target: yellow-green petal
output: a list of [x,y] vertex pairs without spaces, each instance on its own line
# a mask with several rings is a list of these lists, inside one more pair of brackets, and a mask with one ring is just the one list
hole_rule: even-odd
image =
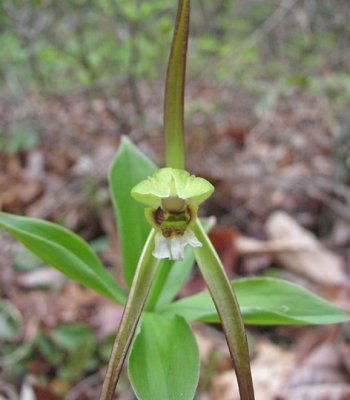
[[131,192],[132,197],[138,201],[155,208],[161,207],[161,200],[168,197],[178,197],[186,201],[187,204],[198,205],[208,198],[213,192],[214,188],[209,182],[202,178],[196,177],[184,170],[169,168],[162,168],[155,172],[152,177],[150,177],[146,180],[142,181],[133,188]]

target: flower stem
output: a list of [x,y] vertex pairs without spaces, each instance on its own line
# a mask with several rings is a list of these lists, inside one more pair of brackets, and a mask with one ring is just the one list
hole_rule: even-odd
[[154,240],[155,232],[153,228],[146,242],[136,269],[133,281],[128,298],[120,324],[114,344],[109,362],[102,389],[100,400],[112,400],[122,367],[133,337],[147,297],[157,269],[159,261],[152,256],[152,252],[154,247]]
[[186,69],[186,61],[189,25],[190,0],[179,0],[176,22],[168,64],[164,102],[164,123],[165,145],[166,166],[179,169],[185,169],[184,136],[184,93]]
[[168,260],[164,259],[161,262],[154,280],[145,305],[145,311],[151,311],[155,309],[158,299],[161,293],[166,281],[173,266],[173,261]]
[[254,391],[251,374],[248,347],[242,318],[237,300],[220,260],[208,237],[203,229],[198,219],[193,230],[198,239],[202,243],[202,247],[194,248],[195,257],[212,297],[221,320],[230,352],[234,363],[240,394],[242,400],[254,400]]

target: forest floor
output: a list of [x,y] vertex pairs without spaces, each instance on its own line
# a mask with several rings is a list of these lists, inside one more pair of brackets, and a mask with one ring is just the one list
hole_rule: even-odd
[[[291,90],[266,109],[256,112],[254,100],[245,92],[207,87],[188,92],[187,164],[190,171],[215,183],[216,193],[203,207],[204,214],[217,216],[217,225],[210,234],[230,277],[270,274],[299,284],[350,311],[350,172],[348,155],[350,151],[350,125],[335,113],[326,97],[314,96],[299,88]],[[0,233],[0,309],[1,313],[0,398],[30,400],[34,391],[37,400],[96,400],[113,337],[122,312],[121,308],[68,280],[48,266],[42,264],[8,236]],[[60,222],[91,242],[106,266],[121,264],[106,176],[123,132],[102,100],[76,95],[63,102],[58,99],[49,99],[44,103],[33,93],[26,103],[16,109],[4,104],[0,117],[2,123],[21,117],[41,122],[39,143],[20,138],[3,152],[0,159],[0,210]],[[257,400],[350,399],[350,328],[348,324],[317,327],[248,327],[248,336],[251,346],[252,366]],[[202,363],[201,376],[196,399],[229,400],[239,399],[233,369],[222,332],[219,328],[197,323],[194,328],[199,345]],[[149,104],[144,112],[156,121],[152,130],[137,128],[126,133],[140,148],[160,165],[162,161],[162,143],[159,115]],[[183,288],[182,295],[194,294],[205,286],[195,268],[191,281]],[[118,389],[118,400],[134,398],[124,375]],[[88,356],[81,361],[78,353],[83,340],[91,344]],[[310,254],[303,246],[311,234],[317,250]],[[200,100],[205,98],[204,110],[196,111]]]

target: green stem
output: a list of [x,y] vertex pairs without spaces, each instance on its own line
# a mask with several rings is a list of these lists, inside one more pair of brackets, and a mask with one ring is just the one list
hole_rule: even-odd
[[188,38],[189,26],[190,0],[179,0],[176,22],[168,64],[164,102],[164,124],[165,144],[166,166],[174,168],[185,169],[184,154],[184,93],[186,69],[186,59]]
[[195,256],[200,269],[210,292],[223,326],[228,345],[234,364],[241,397],[242,400],[254,400],[254,391],[251,374],[248,347],[242,318],[237,300],[220,260],[216,252],[209,239],[198,220],[193,230],[198,239],[202,243],[202,247],[194,248]]
[[162,260],[158,269],[156,276],[154,280],[144,308],[146,312],[147,311],[151,311],[155,309],[158,299],[161,293],[166,282],[173,265],[173,261],[167,260]]
[[133,281],[128,298],[120,324],[114,344],[108,366],[103,385],[100,400],[112,400],[122,367],[137,326],[140,317],[157,269],[159,261],[152,256],[152,252],[154,247],[154,240],[155,232],[153,228],[146,242],[136,269]]

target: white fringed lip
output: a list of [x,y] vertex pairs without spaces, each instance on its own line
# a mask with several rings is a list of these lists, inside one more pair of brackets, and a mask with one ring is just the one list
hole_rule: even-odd
[[199,241],[191,229],[182,235],[178,236],[174,236],[169,238],[164,237],[159,231],[155,237],[155,247],[153,253],[152,253],[155,258],[162,259],[179,260],[183,260],[186,245],[189,245],[193,247],[201,247],[202,245]]

